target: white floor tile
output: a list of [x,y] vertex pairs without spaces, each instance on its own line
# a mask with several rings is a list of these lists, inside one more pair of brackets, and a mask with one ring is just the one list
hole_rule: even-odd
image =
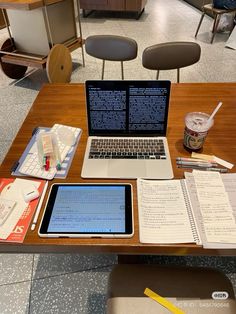
[[[31,254],[0,254],[0,267],[1,271],[0,278],[0,287],[1,289],[3,285],[15,283],[25,281],[29,281],[31,278],[32,273],[32,269],[33,255]],[[1,305],[0,307],[0,314],[1,312]]]
[[34,279],[47,277],[48,276],[54,276],[74,272],[89,270],[108,266],[113,265],[117,263],[117,255],[102,255],[104,254],[98,255],[90,254],[86,255],[76,254],[35,254],[34,272],[33,277]]
[[27,282],[19,283],[13,285],[1,286],[0,287],[0,313],[3,314],[27,314],[29,309],[29,303],[30,285],[30,281]]
[[30,314],[52,314],[56,313],[75,314],[85,314],[89,313],[98,314],[104,314],[105,312],[107,287],[108,277],[110,272],[110,268],[105,270],[86,272],[81,272],[60,276],[37,280],[33,282],[32,290],[31,309]]

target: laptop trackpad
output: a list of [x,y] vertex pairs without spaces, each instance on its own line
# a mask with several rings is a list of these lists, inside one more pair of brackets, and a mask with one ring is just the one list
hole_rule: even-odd
[[146,164],[145,160],[119,160],[121,159],[114,160],[114,159],[109,161],[108,170],[108,176],[114,178],[132,178],[145,177],[146,175]]

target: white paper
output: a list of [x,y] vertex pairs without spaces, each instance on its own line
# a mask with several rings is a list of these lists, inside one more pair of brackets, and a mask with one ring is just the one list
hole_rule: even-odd
[[227,41],[225,45],[225,47],[228,47],[233,49],[236,50],[236,28],[235,26],[233,30],[230,35],[230,36]]
[[3,239],[7,239],[13,230],[22,215],[24,211],[27,207],[29,203],[26,203],[24,200],[22,191],[25,188],[30,184],[34,184],[34,186],[38,189],[40,185],[40,182],[16,178],[14,182],[5,187],[1,193],[1,197],[14,201],[16,204],[13,210],[2,226],[0,228],[0,238]]
[[138,202],[139,220],[140,242],[143,243],[193,243],[195,242],[189,219],[188,212],[185,201],[180,180],[156,181],[151,181],[139,179],[137,180],[138,190]]
[[229,243],[236,243],[236,224],[235,219],[228,195],[225,190],[225,188],[220,174],[216,172],[206,171],[193,171],[193,173],[199,204],[202,217],[202,222],[204,226],[205,235],[208,242]]

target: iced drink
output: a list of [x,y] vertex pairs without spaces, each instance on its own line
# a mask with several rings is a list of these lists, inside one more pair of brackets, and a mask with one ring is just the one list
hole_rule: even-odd
[[209,129],[211,128],[214,122],[213,118],[208,124],[208,121],[209,115],[205,113],[197,112],[191,112],[193,113],[188,113],[185,118],[184,142],[184,146],[189,150],[193,151],[197,151],[201,149],[203,145]]

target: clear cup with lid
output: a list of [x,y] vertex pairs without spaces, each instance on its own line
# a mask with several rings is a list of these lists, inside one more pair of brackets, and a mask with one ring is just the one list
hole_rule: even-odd
[[185,122],[184,139],[183,143],[185,148],[188,150],[193,151],[198,151],[202,148],[209,130],[213,125],[214,124],[214,120],[212,118],[209,122],[208,120],[210,116],[210,115],[200,112],[190,112],[192,113],[188,113],[185,117]]

